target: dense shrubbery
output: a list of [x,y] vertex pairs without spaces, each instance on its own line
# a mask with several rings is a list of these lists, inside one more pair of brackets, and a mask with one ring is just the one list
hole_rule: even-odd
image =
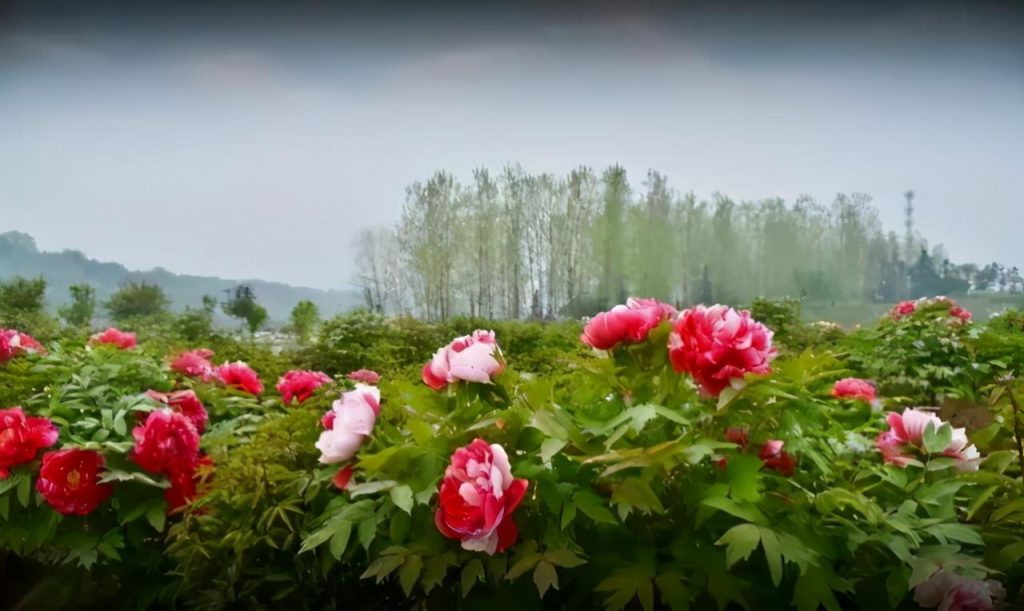
[[[948,302],[933,300],[898,306],[890,317],[848,336],[826,325],[803,325],[794,304],[757,302],[750,318],[725,308],[694,309],[677,319],[670,308],[639,299],[592,320],[585,330],[577,323],[509,323],[459,319],[436,325],[360,312],[326,321],[308,346],[281,351],[228,337],[183,338],[168,323],[134,326],[140,345],[122,351],[74,331],[46,343],[47,354],[15,350],[0,366],[0,408],[20,405],[28,416],[50,418],[60,429],[59,438],[0,479],[0,543],[4,553],[5,605],[38,608],[84,605],[291,608],[644,608],[915,608],[963,599],[970,591],[1020,605],[1024,570],[1024,505],[1018,406],[1022,315],[1009,312],[985,325],[969,321]],[[210,418],[184,479],[169,456],[141,446],[133,430],[162,408],[146,391],[194,390]],[[81,516],[61,514],[39,483],[43,453],[74,448],[101,452],[105,460],[97,508]],[[261,375],[265,389],[259,397],[219,382],[215,364],[243,359]],[[188,449],[190,425],[163,415],[153,420],[151,438],[168,426]],[[344,375],[361,367],[379,371],[379,405],[372,387],[355,387]],[[216,352],[209,362],[196,353],[192,370],[172,361],[182,350],[201,347]],[[292,369],[323,370],[335,379],[293,374],[283,389],[272,388],[280,375]],[[83,485],[78,474],[64,484],[68,495]],[[834,382],[851,376],[870,379],[872,384]],[[942,408],[934,412],[904,410],[920,405]]]

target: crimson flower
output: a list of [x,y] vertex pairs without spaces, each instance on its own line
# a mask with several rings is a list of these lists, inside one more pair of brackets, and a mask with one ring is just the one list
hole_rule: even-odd
[[19,406],[0,410],[0,479],[8,478],[10,467],[30,462],[35,459],[38,451],[49,447],[56,443],[59,433],[58,428],[48,418],[27,416]]
[[103,455],[96,451],[73,448],[48,452],[43,455],[42,463],[36,485],[36,489],[47,503],[61,514],[83,516],[92,512],[113,493],[111,484],[98,482],[106,465]]

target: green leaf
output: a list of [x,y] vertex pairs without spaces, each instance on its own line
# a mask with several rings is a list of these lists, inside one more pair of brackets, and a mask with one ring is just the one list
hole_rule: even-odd
[[533,574],[533,581],[537,588],[540,597],[542,600],[549,588],[558,589],[558,578],[556,569],[551,563],[542,560],[536,564]]
[[329,543],[329,552],[336,560],[340,560],[348,546],[351,535],[352,527],[352,523],[346,520],[339,520],[332,528],[333,532],[330,536]]
[[360,522],[357,530],[357,534],[360,545],[362,545],[364,549],[368,550],[373,540],[376,536],[377,528],[376,530],[377,524],[376,517],[371,517],[361,522]]
[[117,435],[122,436],[126,435],[127,429],[125,418],[127,411],[122,409],[123,410],[119,410],[113,422],[113,429]]
[[465,598],[477,582],[483,580],[484,574],[484,568],[482,562],[478,559],[474,559],[463,566],[460,577],[462,597]]
[[553,456],[563,449],[567,444],[567,442],[563,440],[555,438],[547,438],[542,442],[540,450],[540,457],[543,463],[549,465]]
[[153,528],[159,532],[163,532],[166,520],[166,506],[165,501],[161,500],[157,503],[152,504],[145,514],[146,519]]
[[20,505],[27,508],[29,503],[31,490],[31,478],[26,475],[22,475],[21,479],[18,481],[16,493],[17,499]]
[[730,499],[722,497],[711,497],[703,500],[702,504],[725,512],[749,522],[761,525],[769,524],[767,518],[754,506],[750,505],[740,504]]
[[984,543],[980,534],[975,528],[964,524],[954,523],[944,523],[930,526],[924,529],[940,540],[940,542],[945,543],[944,538],[963,543],[982,546]]
[[716,409],[720,411],[729,405],[736,397],[740,393],[731,386],[727,386],[719,395]]
[[561,530],[565,530],[572,522],[576,515],[576,506],[572,501],[568,501],[562,504],[562,513],[560,526]]
[[665,508],[647,482],[637,477],[628,477],[613,488],[612,501],[618,503],[624,503],[647,514],[654,512],[663,513]]
[[563,548],[562,549],[550,550],[546,551],[543,555],[544,559],[553,564],[565,568],[573,568],[585,564],[587,561],[581,558],[569,549]]
[[726,567],[731,568],[737,561],[747,559],[760,542],[760,530],[755,524],[741,524],[731,528],[714,544],[719,545],[727,545],[726,552]]
[[507,580],[511,581],[524,574],[535,566],[540,559],[540,555],[535,551],[527,550],[517,559],[509,570],[505,577]]
[[948,447],[952,440],[952,428],[948,423],[942,424],[937,430],[933,422],[929,422],[926,427],[923,437],[924,447],[927,452],[931,454],[936,454],[940,453]]
[[730,496],[737,501],[754,503],[760,500],[761,495],[758,489],[761,478],[760,471],[763,463],[757,456],[748,454],[741,454],[729,458],[727,469],[727,475],[730,488]]
[[576,492],[574,499],[576,505],[580,511],[596,522],[615,525],[619,523],[614,516],[601,497],[590,491],[584,489]]
[[395,505],[407,513],[411,515],[412,508],[414,502],[412,489],[407,485],[399,485],[390,489],[390,496]]
[[761,542],[768,566],[773,584],[778,587],[781,582],[783,565],[780,541],[773,530],[761,527],[759,530]]
[[425,446],[432,442],[436,435],[433,427],[426,422],[416,419],[409,419],[406,423],[406,427],[412,435],[417,444],[421,446]]
[[405,595],[409,597],[422,569],[422,558],[418,555],[415,554],[407,556],[399,572],[399,581]]
[[542,409],[535,412],[530,426],[538,429],[549,437],[560,439],[568,439],[568,431],[558,422],[554,413],[545,409]]

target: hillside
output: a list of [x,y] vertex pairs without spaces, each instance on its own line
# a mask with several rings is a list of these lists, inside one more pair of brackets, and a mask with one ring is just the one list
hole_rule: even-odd
[[12,231],[0,235],[0,280],[16,275],[31,277],[42,276],[49,282],[46,295],[48,309],[52,309],[68,300],[68,286],[77,283],[87,283],[96,288],[98,300],[104,300],[127,280],[144,281],[161,286],[171,300],[173,309],[181,310],[188,306],[198,306],[204,294],[222,298],[225,291],[240,283],[252,286],[259,300],[267,309],[272,320],[281,321],[286,320],[293,306],[300,300],[307,299],[317,304],[323,316],[327,316],[352,309],[360,303],[359,295],[353,291],[329,291],[252,279],[241,280],[191,275],[179,275],[162,268],[145,271],[133,271],[118,263],[96,261],[77,251],[47,252],[38,250],[34,239],[27,234]]

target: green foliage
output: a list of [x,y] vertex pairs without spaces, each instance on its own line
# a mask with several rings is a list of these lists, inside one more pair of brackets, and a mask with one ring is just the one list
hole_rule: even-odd
[[302,300],[296,304],[291,312],[290,317],[291,326],[296,334],[301,345],[306,345],[320,320],[319,310],[315,304],[308,300]]
[[222,303],[222,309],[229,316],[240,319],[249,331],[250,334],[254,334],[268,318],[267,310],[257,302],[253,288],[247,285],[238,285],[229,294],[229,298]]
[[165,313],[169,305],[169,301],[162,288],[158,285],[145,282],[127,281],[104,303],[104,307],[114,321],[121,323],[130,319],[157,316]]
[[71,327],[88,328],[94,316],[96,303],[95,289],[88,283],[70,285],[69,292],[72,302],[58,309],[59,316]]
[[44,296],[47,284],[45,279],[41,277],[30,279],[15,275],[12,279],[0,283],[0,312],[5,316],[21,313],[27,314],[40,312],[44,304]]

